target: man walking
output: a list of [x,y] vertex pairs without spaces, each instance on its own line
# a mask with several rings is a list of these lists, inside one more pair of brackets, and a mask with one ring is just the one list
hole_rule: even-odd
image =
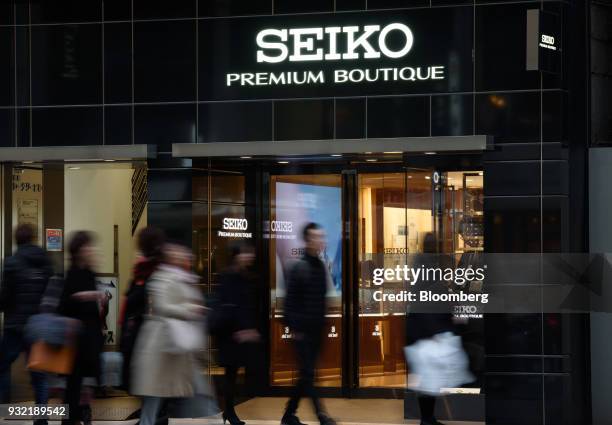
[[314,385],[315,370],[320,351],[325,323],[327,282],[328,278],[326,268],[319,256],[325,247],[325,233],[321,226],[315,223],[310,223],[303,229],[303,237],[305,244],[305,254],[291,269],[288,278],[287,293],[285,301],[284,314],[286,323],[292,331],[297,357],[300,376],[292,396],[288,402],[284,415],[281,421],[281,425],[302,425],[296,414],[300,399],[305,396],[311,398],[321,425],[335,425],[334,421],[325,412]]
[[[15,255],[7,259],[5,263],[2,285],[0,289],[0,311],[4,311],[4,330],[0,344],[0,403],[8,403],[10,396],[10,372],[11,364],[17,359],[21,352],[29,352],[29,347],[24,338],[24,327],[31,316],[38,313],[40,304],[49,280],[53,273],[51,263],[44,250],[34,244],[34,230],[31,225],[23,224],[16,227],[15,238],[18,247]],[[36,404],[47,404],[48,398],[48,387],[46,374],[37,372],[31,372],[31,382],[34,389]],[[36,424],[45,424],[47,420],[38,420]]]

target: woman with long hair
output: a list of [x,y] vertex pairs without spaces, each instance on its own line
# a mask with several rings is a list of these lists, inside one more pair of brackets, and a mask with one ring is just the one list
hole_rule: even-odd
[[89,400],[93,395],[93,388],[89,386],[83,386],[83,378],[90,378],[99,379],[100,371],[100,356],[103,346],[102,321],[99,308],[107,301],[107,295],[96,287],[95,269],[97,262],[97,254],[94,244],[94,237],[92,233],[84,231],[78,231],[72,237],[69,243],[70,267],[66,275],[64,286],[59,308],[60,314],[79,320],[81,324],[81,328],[77,338],[76,356],[72,373],[67,378],[65,398],[64,402],[69,406],[70,418],[62,422],[66,424],[78,424],[81,420],[85,425],[91,422],[91,411],[89,407]]

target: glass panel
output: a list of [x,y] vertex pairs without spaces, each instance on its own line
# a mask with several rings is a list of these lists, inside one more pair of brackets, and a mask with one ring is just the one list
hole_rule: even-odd
[[[403,351],[405,336],[405,311],[399,303],[374,301],[371,293],[376,289],[371,281],[371,270],[378,260],[384,262],[384,267],[393,267],[398,264],[407,262],[407,254],[422,252],[422,241],[425,234],[433,230],[432,205],[432,191],[429,171],[411,171],[406,173],[363,174],[359,176],[359,256],[360,268],[359,291],[359,383],[361,387],[404,387],[406,383],[406,369]],[[385,292],[402,291],[403,282],[386,282]]]
[[270,188],[270,201],[271,209],[270,222],[265,225],[265,237],[269,238],[271,303],[270,312],[271,321],[270,326],[270,384],[274,386],[286,386],[295,384],[298,376],[292,343],[291,329],[283,324],[283,303],[286,289],[285,278],[287,272],[292,265],[303,253],[301,231],[306,224],[312,221],[322,225],[327,235],[327,246],[321,257],[329,271],[327,326],[324,337],[324,342],[316,373],[316,381],[319,386],[340,387],[342,383],[342,325],[341,302],[342,280],[342,222],[341,179],[340,175],[295,175],[293,176],[272,176]]

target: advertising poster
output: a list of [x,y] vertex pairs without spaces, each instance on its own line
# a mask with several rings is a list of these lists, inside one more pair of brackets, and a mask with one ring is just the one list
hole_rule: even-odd
[[116,276],[102,277],[98,276],[96,279],[97,287],[99,291],[104,291],[109,299],[107,305],[103,305],[103,332],[105,343],[105,345],[118,345],[117,331],[118,309],[118,279]]
[[46,251],[62,251],[63,247],[63,233],[62,229],[46,229]]
[[303,254],[302,229],[310,222],[316,222],[324,228],[327,238],[327,246],[321,257],[327,266],[329,279],[330,295],[340,294],[342,286],[342,228],[341,205],[341,187],[323,186],[281,182],[276,182],[276,220],[271,223],[271,236],[276,239],[276,289],[278,297],[283,297],[285,293],[287,274],[295,260],[299,259]]
[[[37,199],[19,199],[18,204],[18,225],[27,224],[37,231],[39,222],[39,205]],[[35,240],[39,239],[38,238],[38,234],[35,234]]]

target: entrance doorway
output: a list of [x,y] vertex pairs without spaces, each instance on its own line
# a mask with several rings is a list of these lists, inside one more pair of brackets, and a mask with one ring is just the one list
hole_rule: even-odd
[[[382,260],[387,268],[409,262],[412,254],[422,253],[424,236],[433,232],[439,239],[439,253],[452,254],[458,263],[463,253],[482,251],[482,171],[458,171],[442,172],[431,169],[397,168],[376,173],[366,169],[356,169],[336,174],[287,174],[269,175],[266,201],[269,206],[263,228],[269,274],[269,386],[284,387],[294,384],[298,374],[291,343],[292,331],[283,323],[283,305],[286,274],[292,263],[302,255],[301,228],[310,221],[322,223],[327,235],[327,250],[322,256],[329,270],[328,321],[323,337],[325,341],[316,376],[317,386],[329,388],[328,394],[356,395],[377,393],[401,398],[409,376],[403,353],[406,329],[406,307],[403,303],[375,301],[372,293],[378,288],[372,282],[372,267]],[[404,282],[386,282],[385,293],[404,290]],[[470,331],[477,346],[480,333]]]

